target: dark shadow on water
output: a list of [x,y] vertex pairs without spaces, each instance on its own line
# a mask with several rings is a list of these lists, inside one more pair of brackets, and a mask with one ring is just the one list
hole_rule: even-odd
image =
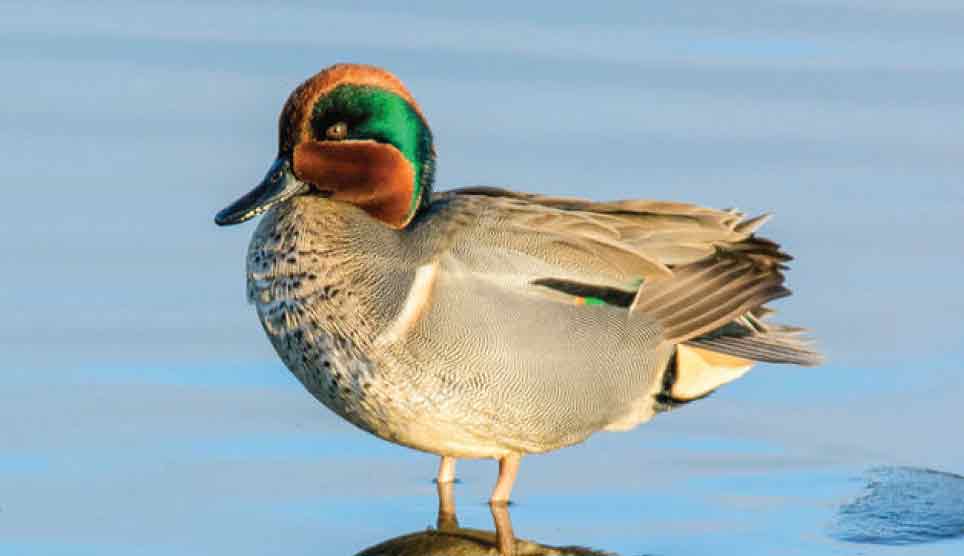
[[906,467],[882,467],[869,470],[865,477],[867,484],[859,495],[839,508],[836,520],[830,531],[831,536],[847,542],[886,545],[903,545],[927,543],[964,536],[964,477],[932,470]]
[[439,506],[436,529],[415,532],[390,539],[361,551],[357,556],[514,556],[615,556],[610,553],[576,546],[554,547],[527,540],[516,538],[513,531],[508,507],[504,505],[491,505],[494,531],[460,528],[455,511],[454,489],[452,483],[438,484]]

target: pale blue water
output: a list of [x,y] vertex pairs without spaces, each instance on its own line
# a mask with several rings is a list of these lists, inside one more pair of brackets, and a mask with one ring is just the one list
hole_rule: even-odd
[[[5,384],[6,401],[0,409],[5,438],[0,467],[0,554],[218,554],[347,554],[435,524],[434,457],[387,444],[344,423],[314,402],[279,364],[227,368],[152,368],[143,372],[87,369],[74,373],[20,372]],[[943,448],[920,455],[910,434],[935,435],[924,427],[952,414],[934,393],[923,404],[905,403],[906,415],[880,416],[878,407],[905,391],[869,392],[861,400],[815,399],[811,391],[795,391],[792,382],[764,393],[764,383],[806,372],[766,366],[703,402],[664,416],[632,432],[598,435],[585,444],[550,455],[525,458],[510,513],[517,537],[549,545],[577,545],[624,554],[958,554],[963,549],[961,477],[881,469],[864,478],[866,468],[875,464],[916,462],[959,469],[962,448],[949,428]],[[485,499],[497,472],[493,462],[461,462],[456,495],[461,526],[494,530]],[[893,384],[896,373],[866,370]],[[846,403],[846,418],[835,419],[833,408]],[[915,493],[915,501],[905,503],[901,492]]]
[[887,545],[910,545],[964,537],[964,477],[932,470],[901,467],[873,468],[866,473],[866,484],[864,490],[852,500],[841,506],[830,532],[837,538],[856,543],[869,543]]
[[[580,447],[524,460],[511,512],[516,535],[548,545],[580,545],[630,556],[646,554],[963,554],[957,478],[914,469],[962,474],[964,268],[962,158],[964,151],[964,6],[944,0],[905,3],[847,0],[738,2],[641,7],[633,1],[565,8],[545,3],[420,3],[399,14],[400,3],[219,3],[41,2],[0,4],[0,191],[3,197],[0,321],[0,554],[347,554],[435,524],[434,458],[381,442],[339,421],[305,394],[278,362],[243,297],[243,254],[252,226],[216,230],[212,214],[256,183],[275,154],[277,112],[292,86],[335,60],[375,63],[392,69],[410,86],[433,125],[439,149],[439,188],[484,183],[559,195],[672,199],[777,214],[763,230],[797,257],[788,278],[797,295],[778,304],[781,319],[810,326],[830,359],[816,370],[763,366],[713,396],[629,433],[599,435]],[[458,513],[463,527],[493,529],[485,498],[497,471],[493,462],[466,462],[459,466]]]

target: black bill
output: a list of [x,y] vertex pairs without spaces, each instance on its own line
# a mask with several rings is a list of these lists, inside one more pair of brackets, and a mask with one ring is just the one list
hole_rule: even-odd
[[238,224],[256,216],[266,211],[274,205],[290,198],[308,191],[309,185],[297,179],[291,169],[290,162],[285,158],[278,158],[272,165],[263,181],[251,191],[215,215],[215,223],[222,226]]

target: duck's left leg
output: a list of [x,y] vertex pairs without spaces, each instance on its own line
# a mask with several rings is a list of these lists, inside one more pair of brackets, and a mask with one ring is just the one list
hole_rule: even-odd
[[458,522],[456,512],[454,494],[454,486],[452,482],[439,482],[437,485],[437,490],[439,501],[437,520],[437,529],[440,531],[455,531],[458,527]]
[[490,498],[490,503],[501,504],[507,504],[514,484],[521,459],[521,454],[510,454],[499,459],[499,478]]
[[441,456],[439,468],[436,481],[439,484],[455,482],[455,476],[456,458],[449,456]]

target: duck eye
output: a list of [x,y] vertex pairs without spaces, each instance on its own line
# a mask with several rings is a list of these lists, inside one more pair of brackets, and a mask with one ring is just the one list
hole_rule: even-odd
[[347,138],[347,124],[344,122],[337,122],[328,127],[325,132],[325,137],[330,140],[341,140]]

